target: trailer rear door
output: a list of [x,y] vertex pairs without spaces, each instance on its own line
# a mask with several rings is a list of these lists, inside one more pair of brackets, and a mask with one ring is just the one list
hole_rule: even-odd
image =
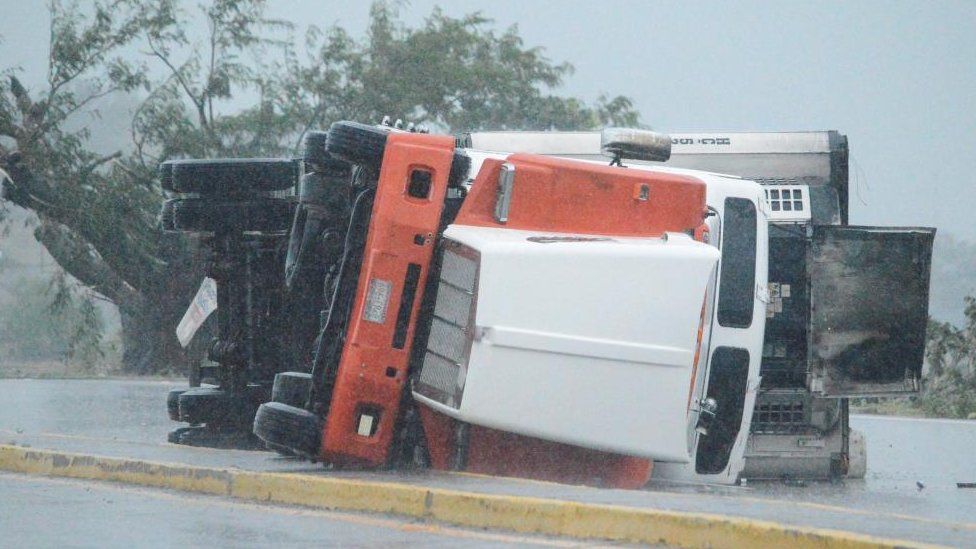
[[835,397],[902,394],[918,391],[924,353],[931,257],[935,228],[897,228],[836,226],[815,226],[809,253],[811,301],[810,360],[810,389],[820,394]]

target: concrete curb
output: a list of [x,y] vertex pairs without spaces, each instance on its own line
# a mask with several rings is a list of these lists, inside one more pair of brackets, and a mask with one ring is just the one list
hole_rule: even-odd
[[501,529],[525,533],[690,547],[741,548],[764,546],[803,548],[864,548],[931,547],[935,546],[832,530],[792,526],[771,522],[708,514],[679,512],[438,489],[412,485],[332,478],[325,476],[222,469],[75,454],[5,445],[0,445],[0,471],[117,482],[238,498],[251,501],[298,505],[316,508],[393,514],[469,527]]

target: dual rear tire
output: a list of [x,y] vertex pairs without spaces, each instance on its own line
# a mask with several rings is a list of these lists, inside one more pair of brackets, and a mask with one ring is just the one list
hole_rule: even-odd
[[[335,122],[330,128],[325,143],[325,151],[331,156],[362,167],[373,172],[378,172],[383,160],[389,130],[375,126],[349,121]],[[452,161],[449,177],[449,187],[461,187],[466,183],[471,167],[471,159],[460,149],[456,149]]]
[[311,384],[311,374],[298,372],[283,372],[276,374],[271,396],[271,401],[282,403],[293,407],[304,408],[308,397]]
[[229,196],[252,197],[258,194],[286,190],[296,186],[300,173],[300,166],[297,161],[289,159],[264,158],[252,159],[226,158],[222,159],[192,159],[167,161],[160,165],[160,174],[161,186],[165,191],[181,194],[196,194],[209,197],[225,197]]
[[323,422],[314,414],[304,409],[292,406],[279,402],[266,402],[259,407],[254,420],[253,432],[259,438],[270,448],[287,455],[294,454],[313,460],[319,459]]
[[159,170],[161,186],[170,193],[195,195],[169,199],[163,204],[159,217],[159,227],[165,231],[195,233],[212,233],[224,230],[236,230],[250,232],[281,233],[289,230],[294,210],[294,200],[273,196],[276,193],[294,188],[298,182],[301,170],[299,161],[287,159],[191,159],[167,161],[161,164]]
[[290,456],[298,455],[313,460],[317,458],[321,441],[322,422],[316,415],[304,409],[310,390],[312,379],[311,374],[299,372],[281,372],[276,375],[272,392],[272,402],[266,403],[259,408],[254,421],[253,432],[271,449],[283,455]]
[[187,389],[176,389],[169,392],[167,400],[167,408],[170,419],[191,424],[205,424],[218,426],[246,425],[251,421],[258,406],[267,399],[268,391],[259,385],[251,383],[243,393],[234,393],[214,387],[199,387]]
[[224,230],[237,230],[247,232],[282,233],[290,229],[295,204],[290,200],[279,198],[272,198],[241,200],[216,200],[192,197],[193,198],[173,198],[165,201],[160,216],[160,227],[165,231],[172,231],[194,233],[212,233]]

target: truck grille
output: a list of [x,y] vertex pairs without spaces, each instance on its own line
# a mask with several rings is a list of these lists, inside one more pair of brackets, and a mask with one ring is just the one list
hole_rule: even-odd
[[415,390],[420,394],[454,408],[459,408],[466,374],[466,368],[471,345],[474,319],[475,290],[477,285],[478,265],[475,251],[455,245],[446,244],[442,264],[430,332],[419,376]]
[[796,434],[809,430],[809,421],[807,417],[805,403],[800,400],[765,401],[757,400],[751,427],[752,433],[765,434]]

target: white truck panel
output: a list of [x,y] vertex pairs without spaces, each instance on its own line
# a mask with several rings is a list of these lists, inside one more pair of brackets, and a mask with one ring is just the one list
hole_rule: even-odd
[[444,413],[470,423],[577,446],[662,460],[688,461],[686,435],[688,400],[700,315],[706,287],[718,258],[718,251],[683,234],[670,234],[663,238],[611,238],[539,243],[526,238],[553,234],[524,231],[451,226],[444,236],[478,250],[481,257],[475,332],[460,409],[446,407],[414,393],[417,398]]

